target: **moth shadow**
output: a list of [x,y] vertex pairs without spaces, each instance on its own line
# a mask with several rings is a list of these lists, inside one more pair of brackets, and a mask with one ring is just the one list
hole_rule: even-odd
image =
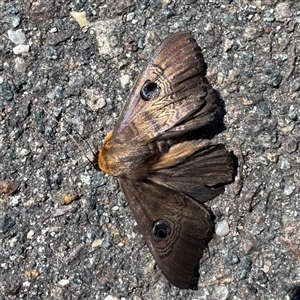
[[292,291],[290,298],[292,300],[299,300],[300,298],[300,286],[295,286]]

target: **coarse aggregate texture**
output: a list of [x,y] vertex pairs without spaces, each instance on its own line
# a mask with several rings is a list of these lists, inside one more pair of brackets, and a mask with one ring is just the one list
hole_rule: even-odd
[[[300,137],[300,72],[299,63],[300,39],[300,1],[262,0],[181,0],[140,0],[103,0],[49,1],[0,0],[0,192],[0,299],[95,299],[116,300],[185,299],[189,300],[222,299],[300,300],[300,193],[299,189],[300,171],[299,141]],[[197,291],[182,290],[170,285],[156,265],[142,237],[116,180],[94,169],[88,161],[99,148],[104,137],[114,126],[136,78],[145,65],[151,53],[165,36],[181,30],[188,30],[201,46],[207,67],[207,77],[226,105],[225,130],[214,139],[221,142],[239,158],[239,172],[234,183],[226,188],[227,192],[206,204],[216,217],[216,222],[225,220],[229,226],[229,234],[224,236],[215,235],[200,266],[200,279]]]

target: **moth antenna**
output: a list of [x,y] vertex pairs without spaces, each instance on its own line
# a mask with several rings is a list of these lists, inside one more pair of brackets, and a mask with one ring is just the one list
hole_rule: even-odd
[[[70,133],[65,129],[62,130],[67,133],[67,134],[76,145],[80,151],[84,154],[85,157],[92,166],[97,169],[98,168],[96,159],[98,151],[95,152],[91,145],[81,137],[80,133],[74,128],[72,127],[73,130],[77,133],[81,140],[83,142],[87,144],[93,155],[93,160],[90,159],[87,155],[83,148],[77,141],[71,133]],[[44,109],[49,116],[59,125],[59,121],[45,108]]]

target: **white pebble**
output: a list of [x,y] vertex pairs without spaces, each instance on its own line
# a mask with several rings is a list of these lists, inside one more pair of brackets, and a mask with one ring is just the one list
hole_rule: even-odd
[[120,79],[121,85],[123,88],[124,88],[129,85],[130,81],[130,76],[128,75],[123,75],[123,77],[122,75]]
[[126,17],[126,20],[127,22],[132,21],[135,15],[135,13],[133,12],[129,13],[128,13]]
[[20,195],[16,195],[11,197],[10,206],[15,207],[19,205],[20,201]]
[[290,196],[293,192],[295,188],[295,185],[291,182],[286,182],[285,185],[283,193],[285,195]]
[[58,282],[58,283],[60,286],[64,286],[68,285],[70,281],[66,279],[63,279]]
[[215,227],[215,231],[216,235],[221,236],[226,236],[229,232],[229,226],[227,221],[225,220],[223,220],[221,221],[217,223],[216,223]]
[[30,281],[24,281],[22,285],[23,285],[24,288],[26,288],[30,287],[31,284]]
[[18,45],[23,44],[25,43],[26,39],[25,35],[22,30],[23,29],[19,29],[15,31],[13,30],[8,30],[8,37],[13,43]]
[[215,296],[214,299],[223,300],[224,300],[228,299],[229,295],[229,292],[227,287],[225,286],[217,286],[214,295]]
[[95,239],[92,243],[91,247],[94,249],[95,248],[101,247],[103,242],[102,239]]
[[28,45],[17,45],[17,46],[13,48],[13,50],[14,54],[18,55],[19,54],[26,53],[30,52],[29,51],[30,46]]
[[24,73],[26,71],[27,63],[22,56],[16,56],[15,60],[15,64],[14,69],[19,73]]
[[34,232],[35,231],[31,230],[27,233],[27,239],[31,240],[33,238]]

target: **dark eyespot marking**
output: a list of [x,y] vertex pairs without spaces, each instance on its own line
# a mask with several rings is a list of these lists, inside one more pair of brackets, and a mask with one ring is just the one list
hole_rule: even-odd
[[166,221],[162,220],[157,220],[159,221],[155,221],[152,228],[152,235],[155,241],[160,241],[164,239],[170,234],[171,230],[169,225]]
[[158,97],[158,96],[160,92],[160,87],[155,82],[148,80],[146,80],[141,89],[140,93],[141,97],[145,100],[150,100],[155,98]]

